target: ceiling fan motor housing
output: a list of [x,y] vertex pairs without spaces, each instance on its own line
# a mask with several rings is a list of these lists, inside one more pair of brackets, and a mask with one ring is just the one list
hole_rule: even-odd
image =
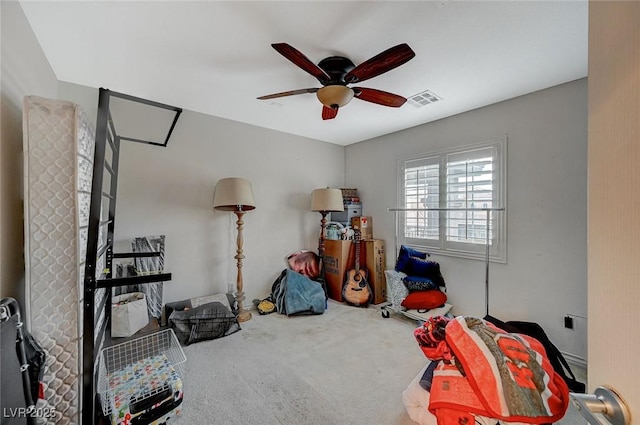
[[318,63],[318,67],[325,71],[330,78],[330,82],[324,82],[325,85],[332,84],[346,84],[344,79],[345,75],[355,67],[354,63],[347,58],[339,56],[331,56],[322,60]]

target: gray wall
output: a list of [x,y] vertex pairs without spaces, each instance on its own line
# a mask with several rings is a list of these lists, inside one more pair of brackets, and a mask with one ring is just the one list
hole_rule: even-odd
[[[490,314],[505,320],[526,320],[539,322],[563,350],[586,361],[586,319],[576,318],[574,331],[563,327],[563,315],[570,314],[586,318],[587,242],[587,80],[583,79],[400,132],[349,146],[346,150],[346,182],[351,187],[357,187],[363,202],[364,215],[373,216],[374,236],[385,240],[388,247],[387,266],[393,267],[395,251],[395,215],[386,209],[397,207],[397,159],[452,146],[459,146],[508,136],[507,193],[508,202],[506,206],[508,247],[507,264],[492,263],[490,267]],[[456,314],[485,316],[484,262],[441,256],[435,258],[441,263],[447,283],[449,298]]]
[[[212,208],[213,191],[217,180],[226,177],[246,177],[252,182],[257,208],[244,216],[244,260],[243,264],[244,288],[248,301],[269,295],[272,283],[286,265],[284,259],[286,255],[300,249],[317,249],[321,214],[309,211],[311,190],[320,187],[341,187],[344,181],[344,147],[281,133],[189,111],[182,113],[167,148],[129,142],[122,143],[116,210],[116,243],[120,251],[130,251],[127,241],[136,236],[165,234],[166,238],[166,269],[173,273],[173,280],[164,285],[164,302],[235,290],[236,280],[236,216],[231,213],[214,212]],[[86,111],[96,111],[97,90],[68,83],[60,83],[60,97],[80,103]]]
[[0,293],[2,297],[10,296],[22,301],[24,296],[23,219],[23,205],[22,176],[23,170],[22,145],[22,119],[23,99],[24,95],[35,95],[55,98],[57,94],[57,80],[34,35],[19,4],[15,1],[1,1],[0,5],[1,25],[1,97],[0,110],[1,116],[0,165]]

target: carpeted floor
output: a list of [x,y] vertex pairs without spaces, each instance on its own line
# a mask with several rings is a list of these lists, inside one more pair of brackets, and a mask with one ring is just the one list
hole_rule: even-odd
[[264,316],[253,314],[253,319],[241,324],[242,330],[225,338],[197,343],[184,348],[188,361],[185,367],[185,394],[182,423],[190,424],[259,425],[285,424],[298,425],[392,424],[397,425],[413,424],[406,413],[402,400],[402,392],[427,361],[413,338],[414,322],[397,317],[383,319],[377,309],[352,307],[329,300],[327,311],[323,315],[288,317],[275,313]]
[[[275,313],[261,317],[254,312],[252,320],[241,324],[242,330],[225,338],[197,343],[184,348],[187,359],[184,372],[185,394],[181,424],[224,425],[415,425],[407,415],[402,400],[402,392],[427,361],[413,338],[414,322],[392,312],[390,319],[383,319],[378,309],[372,307],[365,309],[347,306],[330,300],[324,315],[288,317]],[[583,424],[571,409],[561,425]]]

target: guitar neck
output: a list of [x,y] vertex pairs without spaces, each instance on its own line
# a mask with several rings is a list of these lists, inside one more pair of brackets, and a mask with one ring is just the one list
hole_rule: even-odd
[[354,233],[355,253],[355,268],[357,274],[359,271],[360,244],[360,233],[359,229],[354,229]]

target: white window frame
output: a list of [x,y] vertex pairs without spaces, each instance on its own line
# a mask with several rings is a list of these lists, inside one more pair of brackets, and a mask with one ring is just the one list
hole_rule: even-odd
[[[460,216],[460,212],[446,209],[461,208],[492,208],[501,210],[488,211],[490,219],[489,257],[492,262],[507,263],[506,205],[507,183],[507,145],[506,138],[486,141],[479,143],[402,158],[398,159],[398,202],[396,239],[398,243],[435,254],[474,259],[486,259],[486,211],[466,211],[465,220],[470,222],[479,237],[473,242],[456,242],[445,236],[447,223],[452,223],[451,214]],[[451,205],[447,200],[447,163],[456,157],[473,159],[473,155],[488,149],[492,150],[492,178],[491,183],[492,199],[490,203],[465,201],[461,207]],[[427,207],[424,206],[424,195],[418,202],[419,192],[407,195],[405,191],[405,172],[407,165],[432,167],[431,179],[436,179],[437,194],[432,195]],[[415,228],[433,236],[413,237],[406,235],[406,225],[412,221],[416,222]],[[417,213],[422,214],[421,220],[437,220],[437,231],[428,231],[431,227],[420,226],[416,217]],[[413,208],[422,209],[422,211],[409,211]],[[466,225],[462,222],[461,228],[466,230]],[[421,174],[423,181],[426,174]]]

